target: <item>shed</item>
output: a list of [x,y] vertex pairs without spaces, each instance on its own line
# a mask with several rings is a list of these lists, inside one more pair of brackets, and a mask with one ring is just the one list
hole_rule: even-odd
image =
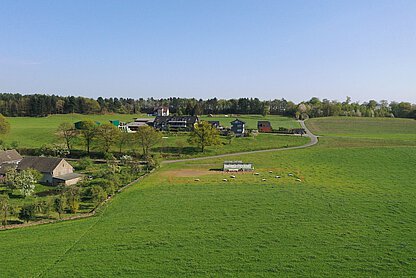
[[252,163],[245,163],[242,161],[224,161],[223,168],[224,171],[231,172],[237,172],[241,171],[245,172],[248,171],[252,171],[254,168]]

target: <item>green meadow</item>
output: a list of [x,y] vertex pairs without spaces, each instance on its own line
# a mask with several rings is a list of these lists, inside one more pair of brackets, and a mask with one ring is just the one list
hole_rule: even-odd
[[[100,277],[117,276],[124,277],[209,276],[228,277],[275,276],[350,277],[412,277],[416,272],[416,190],[415,186],[416,142],[408,139],[416,135],[416,130],[397,127],[402,120],[331,118],[312,120],[307,124],[321,137],[319,144],[310,148],[235,156],[226,158],[253,162],[259,175],[237,173],[235,178],[213,169],[221,168],[223,159],[212,159],[165,164],[154,173],[115,197],[99,214],[91,218],[0,232],[1,273],[6,277]],[[409,136],[391,136],[401,132]],[[371,130],[372,120],[377,121]]]

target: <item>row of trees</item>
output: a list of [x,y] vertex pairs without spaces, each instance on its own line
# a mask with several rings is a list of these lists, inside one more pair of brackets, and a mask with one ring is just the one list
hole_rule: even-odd
[[75,128],[74,124],[68,123],[64,123],[60,124],[57,131],[57,135],[64,141],[69,153],[74,148],[74,144],[79,143],[83,145],[89,155],[92,146],[95,145],[101,152],[108,153],[112,147],[117,147],[121,154],[123,147],[129,144],[141,146],[144,158],[149,156],[149,149],[160,142],[162,135],[151,127],[147,126],[139,128],[138,132],[131,134],[122,131],[109,122],[98,126],[93,120],[87,120],[82,122],[79,129]]
[[6,116],[45,116],[51,114],[57,114],[78,113],[83,114],[106,113],[120,113],[129,114],[153,112],[154,108],[163,105],[169,107],[171,112],[180,115],[225,114],[251,114],[296,116],[305,115],[310,117],[333,116],[341,115],[366,117],[389,116],[411,118],[416,118],[416,105],[408,102],[389,102],[385,100],[379,101],[372,100],[363,103],[353,102],[349,97],[344,101],[319,100],[317,97],[297,104],[283,99],[266,100],[262,101],[257,98],[221,99],[214,98],[205,100],[192,98],[167,98],[159,99],[149,98],[145,99],[119,98],[104,98],[100,97],[96,99],[81,97],[49,95],[40,94],[28,95],[1,93],[0,98],[0,113]]

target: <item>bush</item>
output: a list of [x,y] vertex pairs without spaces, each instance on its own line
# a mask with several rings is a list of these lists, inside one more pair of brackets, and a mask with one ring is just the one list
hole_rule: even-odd
[[93,166],[93,162],[90,158],[86,157],[85,157],[81,159],[80,159],[77,164],[75,168],[77,170],[85,170]]

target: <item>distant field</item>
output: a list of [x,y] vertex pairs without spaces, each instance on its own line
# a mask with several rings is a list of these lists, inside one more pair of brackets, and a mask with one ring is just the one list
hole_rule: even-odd
[[47,117],[11,117],[7,118],[10,123],[11,127],[10,133],[4,136],[4,141],[8,143],[17,142],[20,147],[40,147],[45,144],[50,144],[56,142],[57,140],[55,133],[60,123],[65,122],[74,123],[81,120],[89,119],[103,123],[110,120],[119,119],[125,121],[131,121],[137,117],[141,117],[144,115],[128,115],[124,114],[94,115],[66,114],[64,115],[51,115]]
[[[376,130],[388,130],[392,123],[387,120],[370,132],[365,124],[361,126],[362,133],[373,134],[376,138],[329,136],[328,130],[339,130],[333,134],[355,134],[349,129],[336,125],[331,129],[317,121],[311,121],[324,137],[313,148],[230,157],[234,159],[253,162],[258,176],[251,174],[237,174],[235,179],[224,173],[210,170],[222,167],[223,158],[164,165],[158,171],[116,197],[98,216],[88,219],[0,232],[0,253],[5,254],[0,261],[3,276],[74,277],[119,276],[140,277],[224,276],[369,277],[412,277],[416,271],[416,217],[416,189],[414,185],[416,162],[416,144],[410,147],[408,139],[379,139]],[[370,144],[383,141],[386,145]],[[356,134],[360,133],[355,125]]]
[[311,129],[311,131],[318,135],[344,137],[365,138],[382,139],[395,139],[408,141],[409,140],[416,140],[416,120],[412,119],[377,118],[340,117],[330,117],[326,118],[314,118],[306,121],[307,126]]

